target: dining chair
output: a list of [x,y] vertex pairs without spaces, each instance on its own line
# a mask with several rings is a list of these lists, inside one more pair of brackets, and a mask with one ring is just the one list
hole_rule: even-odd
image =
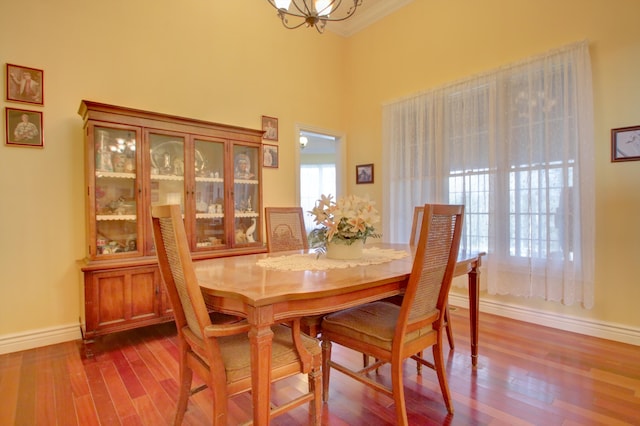
[[[424,206],[415,206],[414,209],[410,239],[410,246],[417,246],[420,234],[422,222],[422,218],[424,213]],[[446,330],[447,339],[451,350],[455,348],[453,333],[451,325],[448,298],[444,313],[444,326]],[[420,374],[420,369],[418,371]]]
[[303,211],[302,207],[265,207],[265,214],[267,234],[267,247],[269,252],[274,252],[292,250],[308,249],[309,247],[303,216]]
[[[248,337],[250,326],[245,320],[229,324],[212,324],[195,273],[179,205],[163,205],[151,207],[153,234],[161,275],[172,306],[177,329],[179,348],[179,393],[174,425],[180,425],[184,417],[190,395],[202,389],[191,390],[193,373],[203,380],[213,393],[213,425],[227,425],[227,399],[234,395],[251,390],[251,370],[250,343]],[[271,410],[271,418],[309,402],[310,424],[320,424],[321,412],[321,353],[318,340],[301,333],[299,320],[294,320],[291,327],[280,325],[273,326],[272,363],[271,380],[275,381],[300,373],[308,373],[308,391]]]
[[[309,246],[303,216],[303,211],[302,207],[265,207],[265,217],[267,233],[267,247],[269,252],[275,252],[291,250],[307,250]],[[314,315],[301,318],[301,326],[303,331],[312,337],[316,337],[320,331],[320,326],[323,315]]]
[[[373,302],[328,315],[322,320],[323,386],[323,400],[328,401],[330,368],[336,369],[368,386],[392,396],[395,404],[396,424],[408,424],[404,394],[402,367],[404,359],[410,358],[435,370],[448,413],[454,412],[448,384],[443,356],[442,341],[444,314],[459,249],[463,221],[464,205],[434,205],[426,204],[424,208],[421,230],[410,275],[401,306],[385,301]],[[333,342],[376,358],[376,362],[357,371],[351,369],[331,359],[331,350]],[[386,363],[391,363],[391,389],[366,375]],[[432,348],[434,362],[427,361],[418,354],[428,347]]]

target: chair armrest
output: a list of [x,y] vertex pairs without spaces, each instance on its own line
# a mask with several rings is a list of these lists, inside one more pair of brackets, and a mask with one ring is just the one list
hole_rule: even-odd
[[301,335],[300,318],[297,318],[292,321],[291,326],[292,338],[297,351],[302,365],[302,371],[308,371],[311,369],[312,359],[312,355],[303,344]]

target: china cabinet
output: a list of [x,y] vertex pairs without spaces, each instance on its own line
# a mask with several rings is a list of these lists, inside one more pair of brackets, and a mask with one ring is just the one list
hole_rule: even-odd
[[262,156],[261,143],[263,131],[86,101],[81,102],[79,113],[84,121],[85,155],[87,257],[82,269],[84,276],[84,337],[87,341],[99,335],[170,320],[172,316],[156,264],[150,217],[150,206],[157,204],[180,204],[194,260],[266,251],[262,239],[262,196],[261,175]]

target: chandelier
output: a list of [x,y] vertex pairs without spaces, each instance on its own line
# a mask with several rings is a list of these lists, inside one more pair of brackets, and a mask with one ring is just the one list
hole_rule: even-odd
[[[294,29],[304,25],[308,27],[315,27],[319,33],[323,33],[326,23],[330,21],[342,21],[347,19],[353,15],[358,7],[362,5],[363,0],[267,0],[272,6],[278,10],[278,14],[284,26],[289,29]],[[343,3],[347,3],[343,8]]]

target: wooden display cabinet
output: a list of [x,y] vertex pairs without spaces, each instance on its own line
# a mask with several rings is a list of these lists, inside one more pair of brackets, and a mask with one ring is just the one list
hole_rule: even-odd
[[83,267],[85,304],[83,335],[86,342],[100,335],[171,320],[172,316],[156,264],[150,217],[150,206],[158,204],[180,204],[193,258],[197,259],[262,252],[266,251],[262,238],[262,131],[93,102],[81,101],[79,112],[84,121],[85,154],[87,259]]

